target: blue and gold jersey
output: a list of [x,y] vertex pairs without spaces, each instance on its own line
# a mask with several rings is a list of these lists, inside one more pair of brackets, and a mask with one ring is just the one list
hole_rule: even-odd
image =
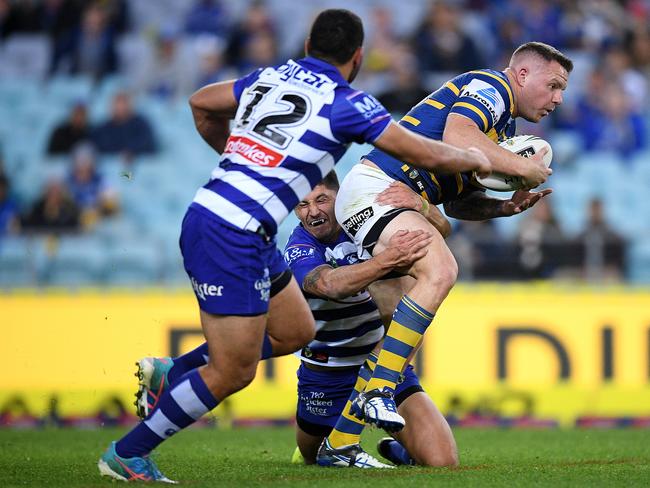
[[[462,74],[450,80],[410,110],[399,122],[405,128],[431,139],[442,140],[445,124],[449,113],[457,113],[470,119],[495,143],[514,135],[515,131],[515,123],[512,114],[514,108],[513,93],[506,75],[502,72],[491,70],[477,70]],[[456,199],[464,192],[476,190],[470,173],[444,174],[419,169],[404,163],[376,148],[365,157],[370,160],[391,177],[403,182],[430,202],[436,204]]]

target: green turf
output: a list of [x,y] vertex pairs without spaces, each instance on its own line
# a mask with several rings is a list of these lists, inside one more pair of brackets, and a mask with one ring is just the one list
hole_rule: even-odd
[[[569,430],[525,431],[456,429],[455,433],[460,450],[461,467],[455,469],[415,468],[401,468],[393,470],[361,470],[309,467],[288,464],[294,447],[292,430],[288,428],[227,430],[189,429],[162,445],[156,458],[163,472],[173,479],[181,480],[184,486],[235,486],[239,488],[275,486],[328,487],[354,486],[359,487],[453,486],[464,487],[487,486],[510,487],[557,486],[650,487],[650,432],[646,430]],[[41,431],[0,430],[0,487],[24,486],[41,487],[97,487],[122,486],[98,475],[96,461],[110,440],[115,439],[124,431],[112,429],[93,431],[52,429]],[[364,443],[373,453],[375,440],[381,436],[380,432],[372,431],[364,436]]]

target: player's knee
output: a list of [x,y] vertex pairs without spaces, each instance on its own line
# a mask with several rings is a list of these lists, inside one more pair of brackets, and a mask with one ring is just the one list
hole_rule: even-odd
[[237,369],[237,373],[234,375],[232,387],[233,387],[234,391],[238,391],[244,388],[250,384],[254,379],[256,375],[257,367],[257,362],[252,363],[244,364],[239,364]]
[[438,279],[440,280],[441,286],[449,290],[455,285],[457,279],[458,273],[458,267],[456,261],[452,258],[446,262],[444,266],[441,267],[438,274]]
[[450,256],[450,258],[438,263],[434,266],[428,268],[418,277],[418,281],[426,281],[433,290],[434,289],[447,293],[452,289],[456,282],[458,274],[458,267],[454,258]]
[[456,448],[451,446],[447,449],[442,449],[432,452],[424,453],[417,461],[418,465],[433,467],[455,467],[459,465],[459,458]]
[[203,377],[207,387],[214,393],[218,391],[222,394],[229,395],[238,391],[249,385],[255,377],[257,369],[258,359],[236,357],[232,357],[229,361],[218,364],[211,362],[207,365]]

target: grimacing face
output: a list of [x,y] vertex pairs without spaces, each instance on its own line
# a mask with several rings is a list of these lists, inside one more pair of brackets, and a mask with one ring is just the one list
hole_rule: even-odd
[[522,84],[517,107],[518,115],[531,122],[538,122],[554,110],[563,100],[563,92],[566,88],[568,83],[568,72],[556,61],[548,61],[541,59],[535,59],[529,66],[527,73],[521,78]]
[[304,199],[299,202],[295,209],[296,215],[306,230],[317,239],[326,242],[332,242],[337,238],[340,228],[335,218],[334,207],[337,192],[322,185],[317,185]]

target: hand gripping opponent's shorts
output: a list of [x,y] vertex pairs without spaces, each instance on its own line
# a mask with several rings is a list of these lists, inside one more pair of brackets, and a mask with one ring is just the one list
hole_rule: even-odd
[[[303,362],[298,370],[298,398],[296,420],[299,427],[306,433],[316,436],[327,436],[331,432],[354,388],[358,375],[359,367],[342,368],[334,368],[330,371],[309,369]],[[395,394],[395,401],[398,406],[410,396],[415,393],[423,391],[418,378],[412,366],[408,365],[396,387]]]
[[344,230],[357,246],[357,251],[360,259],[369,259],[372,255],[372,251],[384,227],[398,214],[413,209],[396,208],[389,205],[382,205],[374,202],[378,195],[390,186],[396,180],[386,174],[380,169],[359,163],[352,167],[341,183],[336,199],[335,206],[336,219]]
[[185,269],[189,277],[200,308],[212,314],[250,316],[263,314],[268,311],[269,301],[275,290],[280,291],[291,280],[291,274],[276,244],[274,239],[267,239],[262,235],[240,229],[219,221],[214,217],[190,206],[184,218],[180,239],[180,244]]

